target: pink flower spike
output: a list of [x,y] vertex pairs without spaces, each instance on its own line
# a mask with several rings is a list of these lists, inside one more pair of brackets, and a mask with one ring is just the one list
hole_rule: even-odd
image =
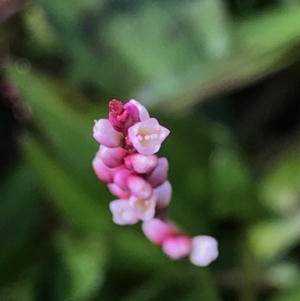
[[155,188],[160,185],[164,183],[167,179],[168,175],[168,171],[169,167],[168,162],[166,158],[159,158],[158,161],[158,163],[154,170],[151,172],[147,178],[147,180],[153,188]]
[[93,136],[98,143],[102,144],[107,147],[112,148],[114,148],[122,145],[124,138],[123,134],[122,134],[114,129],[112,125],[108,119],[101,119],[97,121],[95,121],[95,124],[93,128]]
[[109,186],[108,187],[111,193],[116,196],[123,199],[128,199],[130,196],[130,192],[125,190],[124,190],[117,185],[112,183],[107,185]]
[[114,183],[122,189],[124,190],[128,190],[128,178],[131,174],[129,170],[125,168],[121,168],[115,173],[114,180],[113,178]]
[[127,156],[125,161],[125,165],[132,168],[135,172],[143,174],[143,173],[147,173],[154,169],[158,163],[158,159],[156,155],[148,155],[136,154],[132,154],[134,155]]
[[127,153],[123,148],[119,147],[113,148],[109,148],[103,145],[101,145],[99,151],[99,155],[105,165],[111,168],[117,167],[123,164],[123,160]]
[[166,223],[159,219],[154,218],[154,219],[144,222],[142,226],[142,229],[146,237],[153,243],[159,245],[161,245],[165,239],[166,240],[169,237],[175,234],[175,228],[170,225]]
[[128,200],[120,199],[121,200],[116,200],[111,202],[109,206],[111,211],[113,215],[113,220],[116,224],[121,225],[127,225],[136,224],[139,220],[135,212],[129,204]]
[[172,195],[172,189],[171,185],[169,181],[165,181],[163,184],[154,189],[154,194],[156,195],[157,199],[157,205],[160,207],[167,207],[170,202]]
[[190,260],[194,265],[201,266],[207,266],[218,257],[218,244],[216,240],[212,237],[203,235],[204,236],[197,236],[192,239],[192,250],[190,256]]
[[192,249],[192,242],[191,238],[182,236],[178,236],[176,237],[172,237],[168,238],[163,242],[163,246],[162,246],[164,253],[174,260],[180,259],[184,257],[189,255]]
[[153,192],[151,185],[142,178],[138,176],[132,175],[128,177],[127,185],[132,195],[140,199],[146,200],[150,198],[152,196]]
[[102,181],[106,183],[110,183],[113,181],[114,171],[105,165],[102,160],[97,154],[92,163],[93,168],[98,178]]
[[160,148],[162,143],[169,134],[171,132],[167,128],[160,126],[158,122],[155,118],[151,118],[141,122],[137,123],[128,129],[128,135],[130,140],[134,147],[140,154],[149,155],[154,154],[158,152]]
[[129,202],[130,205],[134,210],[139,219],[143,221],[148,221],[154,218],[155,212],[156,199],[154,195],[152,197],[146,200],[140,199],[133,196],[130,197]]
[[139,102],[133,99],[132,99],[128,102],[131,103],[136,106],[139,112],[139,115],[140,121],[144,121],[150,118],[150,116],[148,110]]

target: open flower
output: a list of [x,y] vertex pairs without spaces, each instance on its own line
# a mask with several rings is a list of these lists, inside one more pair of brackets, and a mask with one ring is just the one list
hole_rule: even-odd
[[137,123],[129,128],[128,131],[129,140],[130,140],[134,147],[140,154],[149,155],[154,154],[158,152],[160,148],[162,143],[169,134],[171,132],[167,128],[160,126],[158,122],[155,118],[151,118],[144,121]]
[[144,199],[140,199],[136,197],[132,196],[130,197],[129,202],[130,205],[134,210],[139,219],[143,221],[148,221],[153,219],[155,214],[156,197],[154,195],[150,198],[145,200]]
[[128,200],[120,199],[118,200],[112,201],[109,206],[111,211],[113,215],[113,220],[116,224],[121,225],[126,225],[133,224],[137,223],[139,219],[136,214],[134,210],[130,205]]

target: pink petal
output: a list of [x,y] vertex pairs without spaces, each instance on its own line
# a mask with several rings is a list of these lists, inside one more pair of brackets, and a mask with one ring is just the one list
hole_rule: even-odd
[[170,132],[169,130],[159,125],[158,121],[154,118],[150,118],[142,122],[137,123],[129,128],[128,131],[129,140],[130,140],[134,147],[140,154],[149,155],[154,154],[158,152],[160,148],[162,143],[169,134]]
[[150,173],[146,180],[148,181],[151,186],[155,188],[160,185],[164,183],[167,179],[168,175],[168,169],[169,167],[168,162],[166,158],[159,158],[158,161],[158,163],[154,170]]
[[121,146],[124,138],[122,134],[114,129],[112,125],[108,119],[101,119],[97,121],[96,121],[94,126],[93,129],[93,136],[98,143],[102,144],[107,147],[111,148],[115,148],[116,147]]
[[111,202],[109,206],[111,211],[113,215],[113,220],[116,224],[120,225],[124,225],[135,224],[138,222],[138,218],[135,213],[131,206],[129,204],[128,200],[127,200],[119,199],[121,200],[116,200]]
[[99,150],[99,154],[104,164],[111,168],[117,167],[123,164],[123,160],[127,153],[127,151],[120,147],[113,148],[109,148],[103,145],[101,145]]
[[143,231],[146,236],[152,243],[157,244],[159,245],[163,243],[163,241],[174,234],[175,234],[175,228],[170,225],[166,223],[159,219],[154,218],[154,219],[148,221],[143,223],[142,228]]
[[137,108],[139,112],[139,115],[140,121],[144,121],[150,118],[150,116],[147,109],[139,102],[133,99],[132,99],[128,102],[134,104]]
[[123,199],[128,199],[130,196],[130,192],[125,190],[124,190],[117,185],[113,183],[109,184],[108,183],[108,187],[111,193],[116,196]]
[[109,183],[113,181],[114,171],[105,165],[102,160],[99,156],[96,156],[93,161],[92,164],[94,170],[98,178],[102,181],[106,183]]
[[148,221],[154,218],[155,212],[156,199],[154,195],[152,197],[146,200],[137,198],[133,196],[130,197],[129,202],[130,205],[134,210],[139,219],[143,221]]
[[180,259],[186,256],[191,252],[192,246],[192,242],[190,238],[182,236],[177,236],[179,237],[171,237],[164,240],[162,248],[163,248],[164,253],[168,255],[171,258],[175,260]]
[[190,255],[190,260],[194,265],[201,266],[206,266],[208,265],[218,257],[218,244],[216,240],[212,237],[203,235],[204,236],[198,236],[193,238],[192,241],[192,251]]
[[128,190],[128,179],[131,174],[129,170],[125,168],[121,168],[123,169],[120,169],[116,172],[113,180],[115,184],[119,186],[120,188],[124,190]]
[[170,202],[172,194],[172,189],[171,185],[169,181],[165,181],[163,184],[154,189],[154,194],[156,195],[157,199],[157,205],[160,207],[167,207]]
[[142,178],[138,176],[132,175],[128,177],[128,183],[127,181],[128,187],[132,195],[140,199],[144,199],[144,200],[148,199],[152,196],[153,192],[151,185]]

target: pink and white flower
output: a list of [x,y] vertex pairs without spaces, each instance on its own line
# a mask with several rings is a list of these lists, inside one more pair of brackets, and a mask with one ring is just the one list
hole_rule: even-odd
[[155,214],[156,197],[154,195],[150,198],[145,200],[146,199],[140,199],[136,197],[132,196],[130,197],[129,202],[130,205],[134,210],[139,219],[143,221],[148,221],[153,219]]
[[144,121],[139,122],[132,126],[128,130],[128,136],[135,149],[141,154],[148,155],[154,154],[158,152],[160,148],[162,143],[169,134],[171,132],[167,128],[160,126],[158,122],[155,118],[151,118]]
[[146,108],[140,103],[133,99],[123,105],[121,101],[113,99],[109,102],[109,119],[101,119],[95,122],[93,133],[95,140],[101,144],[92,165],[98,178],[107,184],[108,188],[112,194],[119,198],[111,202],[109,206],[113,216],[113,221],[119,225],[129,225],[136,224],[139,220],[143,221],[142,229],[146,237],[153,243],[161,246],[165,254],[176,260],[188,256],[193,264],[200,266],[207,266],[218,257],[218,245],[216,240],[209,236],[199,236],[192,238],[184,235],[177,226],[167,218],[168,208],[172,195],[172,188],[168,178],[168,171],[169,167],[167,158],[159,158],[155,155],[170,132],[167,128],[161,126],[155,118],[151,118]]
[[109,206],[111,211],[113,215],[113,220],[116,224],[121,225],[126,225],[135,224],[137,223],[139,219],[136,214],[134,210],[130,205],[128,200],[120,199],[118,200],[112,201]]
[[206,266],[208,265],[218,257],[218,244],[216,240],[212,237],[203,235],[204,236],[197,236],[192,239],[192,250],[190,256],[190,260],[194,265],[201,266]]

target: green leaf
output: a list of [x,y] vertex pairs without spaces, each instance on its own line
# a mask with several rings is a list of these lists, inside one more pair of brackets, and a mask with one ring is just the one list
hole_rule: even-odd
[[[294,287],[296,288],[291,289],[284,293],[279,296],[277,296],[271,299],[271,301],[296,301],[300,300],[300,290],[298,285]],[[300,280],[300,279],[298,279],[298,284]]]
[[[136,97],[143,100],[148,104],[159,105],[161,109],[165,109],[171,112],[179,113],[190,108],[200,100],[222,93],[223,94],[244,87],[288,66],[298,59],[292,53],[297,53],[299,48],[300,28],[299,18],[300,6],[296,5],[291,9],[278,9],[273,11],[269,10],[262,14],[253,15],[249,18],[235,20],[232,24],[225,24],[223,35],[216,39],[215,43],[224,49],[220,59],[204,59],[194,62],[183,70],[169,74],[164,78],[158,77],[154,80],[140,87]],[[202,25],[202,15],[210,13],[199,9],[194,9],[192,15],[188,7],[188,2],[184,2],[182,10],[186,12],[182,22],[193,32],[198,32],[208,27],[207,23]],[[201,34],[195,34],[194,44],[205,45]],[[286,55],[290,50],[291,55]],[[228,51],[227,55],[223,54]]]
[[49,139],[50,146],[55,147],[55,151],[72,165],[78,173],[86,175],[91,174],[91,161],[97,149],[97,144],[92,137],[92,131],[94,120],[104,115],[103,107],[99,106],[96,108],[92,106],[88,106],[88,102],[85,101],[73,92],[63,87],[57,82],[46,77],[45,75],[34,72],[22,73],[12,64],[8,70],[11,80],[17,84],[21,96],[29,106],[39,129],[43,134],[45,140]]
[[216,214],[223,216],[235,217],[240,220],[250,220],[248,219],[258,218],[263,211],[262,207],[258,201],[256,194],[256,185],[250,173],[249,167],[241,154],[241,152],[228,128],[215,125],[212,130],[212,134],[217,146],[209,158],[210,168],[211,192],[212,190],[213,201],[212,205]]
[[24,149],[29,160],[33,164],[37,171],[42,184],[56,209],[69,222],[78,228],[88,230],[93,232],[104,230],[108,223],[108,216],[103,209],[106,208],[107,213],[108,212],[106,200],[94,195],[83,185],[71,176],[66,169],[61,167],[58,161],[48,156],[33,138],[28,138],[24,143]]
[[267,172],[262,179],[259,188],[261,198],[269,208],[279,214],[288,216],[294,214],[300,203],[300,172],[299,168],[300,164],[300,149],[296,149],[292,152],[286,153],[277,158],[269,168]]
[[63,233],[59,233],[55,241],[56,246],[61,264],[65,265],[66,273],[68,274],[69,284],[67,290],[61,300],[79,301],[90,300],[91,296],[97,291],[99,290],[103,283],[105,259],[106,259],[106,245],[104,240],[98,235],[89,234],[85,235],[81,235],[68,232]]
[[1,250],[0,257],[0,264],[3,270],[5,266],[16,263],[14,256],[27,247],[28,242],[32,240],[36,232],[36,227],[39,221],[39,207],[38,198],[36,194],[36,189],[37,179],[32,175],[32,171],[27,164],[19,164],[12,169],[11,169],[4,180],[0,181],[0,194],[1,198],[0,207],[0,246]]
[[252,227],[250,234],[250,239],[253,251],[257,257],[261,260],[266,261],[270,261],[277,257],[282,255],[299,241],[300,237],[299,228],[300,230],[300,213],[296,212],[293,216],[285,219],[281,219],[259,223]]

